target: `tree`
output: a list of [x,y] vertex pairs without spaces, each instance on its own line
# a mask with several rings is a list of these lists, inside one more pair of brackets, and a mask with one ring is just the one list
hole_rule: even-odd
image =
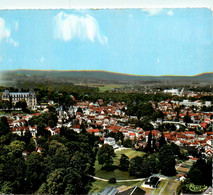
[[130,160],[130,164],[129,171],[130,176],[141,177],[143,173],[141,171],[141,165],[143,161],[143,158],[138,156],[135,157]]
[[25,173],[26,168],[24,159],[22,156],[22,151],[23,151],[25,147],[25,143],[21,141],[17,140],[10,142],[10,145],[4,145],[3,150],[2,152],[1,150],[0,167],[0,184],[4,183],[3,188],[4,191],[7,192],[12,191],[11,193],[19,194],[20,192],[24,193],[26,192]]
[[207,160],[207,162],[203,159],[198,159],[193,165],[187,175],[187,176],[193,184],[198,185],[204,185],[211,186],[212,184],[212,158],[211,158]]
[[159,153],[159,161],[161,162],[160,165],[161,173],[167,176],[172,176],[176,174],[176,170],[175,167],[176,163],[174,155],[172,151],[172,149],[170,145],[166,144],[165,144],[160,148]]
[[125,139],[123,142],[123,146],[128,148],[132,148],[133,146],[133,141],[130,139]]
[[159,148],[160,148],[167,143],[165,139],[163,132],[161,136],[159,139]]
[[59,142],[55,140],[52,140],[49,145],[48,154],[45,160],[48,166],[46,167],[51,171],[55,169],[60,168],[67,167],[70,159],[69,157],[69,153],[67,148],[64,144]]
[[140,177],[147,177],[154,173],[158,173],[159,171],[159,162],[158,158],[156,154],[151,154],[153,155],[146,155],[142,157],[137,156],[137,157],[131,159],[130,162],[129,173],[131,176]]
[[33,152],[27,157],[26,164],[26,178],[28,182],[28,193],[32,193],[36,191],[41,185],[45,180],[46,176],[45,175],[44,164],[43,159],[41,154],[34,152]]
[[7,118],[5,117],[1,117],[0,122],[0,136],[5,135],[8,133],[9,133],[9,125],[7,121]]
[[122,154],[120,160],[119,169],[123,171],[128,171],[129,165],[129,160],[128,156],[127,156],[124,154]]
[[78,107],[77,112],[83,113],[83,111],[81,107]]
[[98,154],[98,160],[99,164],[103,165],[104,166],[108,166],[108,167],[112,165],[113,163],[113,158],[115,155],[113,147],[107,144],[104,144],[100,149],[99,147]]
[[151,129],[148,135],[148,141],[146,147],[146,151],[148,152],[152,152],[152,134]]
[[115,177],[113,177],[109,179],[108,183],[115,184],[116,182],[116,181]]
[[170,144],[173,154],[176,155],[180,156],[180,151],[179,146],[178,146],[173,142]]
[[50,194],[64,194],[64,188],[65,184],[63,180],[63,179],[65,175],[65,169],[63,168],[58,168],[60,169],[55,169],[54,171],[50,173],[47,179],[46,185],[47,187],[47,192]]
[[188,111],[187,113],[184,117],[183,121],[186,123],[191,123],[192,122],[191,117],[188,115]]

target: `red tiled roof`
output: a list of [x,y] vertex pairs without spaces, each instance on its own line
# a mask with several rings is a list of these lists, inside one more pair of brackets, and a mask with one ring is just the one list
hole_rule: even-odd
[[15,127],[10,130],[12,131],[25,131],[23,130],[28,131],[29,131],[29,127]]
[[208,134],[206,135],[213,135],[213,132],[211,131],[210,131],[206,133]]
[[37,116],[38,116],[42,113],[35,113],[33,114],[30,115]]
[[89,129],[88,132],[91,133],[99,133],[99,129]]
[[129,136],[136,136],[136,134],[135,133],[131,133],[130,131]]
[[194,160],[198,160],[198,158],[190,157],[189,158],[189,159]]
[[195,134],[195,131],[186,131],[185,134]]
[[79,129],[80,127],[80,125],[73,125],[73,128]]

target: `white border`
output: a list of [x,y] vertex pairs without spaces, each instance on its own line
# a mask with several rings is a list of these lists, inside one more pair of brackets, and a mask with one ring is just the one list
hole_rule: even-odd
[[109,9],[118,8],[208,8],[212,10],[213,10],[213,0],[0,0],[0,8],[1,10],[8,9],[81,9],[79,8],[86,9],[91,9],[89,8],[98,9],[102,9],[111,8]]

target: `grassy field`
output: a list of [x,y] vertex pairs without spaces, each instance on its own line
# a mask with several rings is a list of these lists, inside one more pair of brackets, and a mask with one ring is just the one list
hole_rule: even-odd
[[[95,166],[95,176],[98,177],[105,179],[109,179],[113,177],[115,177],[117,179],[135,179],[135,177],[131,177],[128,172],[119,170],[120,169],[116,169],[113,171],[109,171],[101,170],[102,166],[103,165],[99,165],[98,161],[96,159]],[[142,156],[146,153],[140,151],[136,151],[131,149],[126,149],[128,150],[123,150],[116,152],[116,156],[113,158],[114,162],[113,166],[114,165],[118,166],[120,162],[121,154],[124,154],[128,156],[130,160],[132,158],[133,158],[137,156]]]
[[137,156],[141,156],[145,155],[145,153],[141,151],[138,151],[130,149],[126,149],[124,150],[123,150],[116,152],[116,157],[114,159],[114,165],[119,165],[120,159],[122,154],[126,154],[124,155],[128,156],[129,159],[131,159]]
[[[95,176],[98,177],[106,179],[111,179],[109,178],[115,177],[117,179],[133,179],[136,177],[131,177],[128,172],[122,171],[118,169],[116,169],[113,171],[109,171],[101,170],[102,166],[103,165],[99,165],[98,161],[96,159],[95,166]],[[129,159],[133,158],[137,156],[142,156],[146,153],[140,151],[136,151],[131,149],[127,149],[125,150],[124,150],[116,152],[116,157],[113,158],[114,162],[113,166],[114,165],[118,166],[120,161],[121,155],[122,154],[128,155]]]
[[99,87],[99,91],[102,92],[108,91],[114,89],[115,88],[119,88],[123,87],[123,85],[115,84],[110,84],[106,85]]
[[126,186],[130,188],[136,186],[140,186],[142,183],[142,181],[137,182],[133,181],[135,182],[124,182],[113,184],[109,184],[108,182],[100,181],[96,181],[92,183],[92,187],[89,193],[90,194],[96,194],[100,192],[105,188],[110,186],[117,187],[125,185]]

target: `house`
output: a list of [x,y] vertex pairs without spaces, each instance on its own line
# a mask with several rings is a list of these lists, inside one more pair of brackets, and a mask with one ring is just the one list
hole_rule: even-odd
[[26,131],[29,131],[29,127],[14,127],[11,129],[12,133],[15,133],[19,135],[20,136],[24,136]]
[[49,126],[45,129],[51,132],[51,136],[56,135],[60,133],[60,129],[58,128],[55,130],[51,128]]
[[108,138],[104,138],[104,144],[108,144],[112,146],[115,146],[116,143],[114,138],[110,137],[106,137]]
[[100,129],[89,129],[88,132],[90,133],[94,133],[95,136],[100,136],[101,134],[99,130]]
[[160,179],[157,177],[150,176],[145,182],[145,184],[151,186],[149,187],[157,188],[158,184],[160,183]]
[[32,136],[35,137],[36,137],[37,131],[37,127],[33,127],[29,126],[29,130]]

